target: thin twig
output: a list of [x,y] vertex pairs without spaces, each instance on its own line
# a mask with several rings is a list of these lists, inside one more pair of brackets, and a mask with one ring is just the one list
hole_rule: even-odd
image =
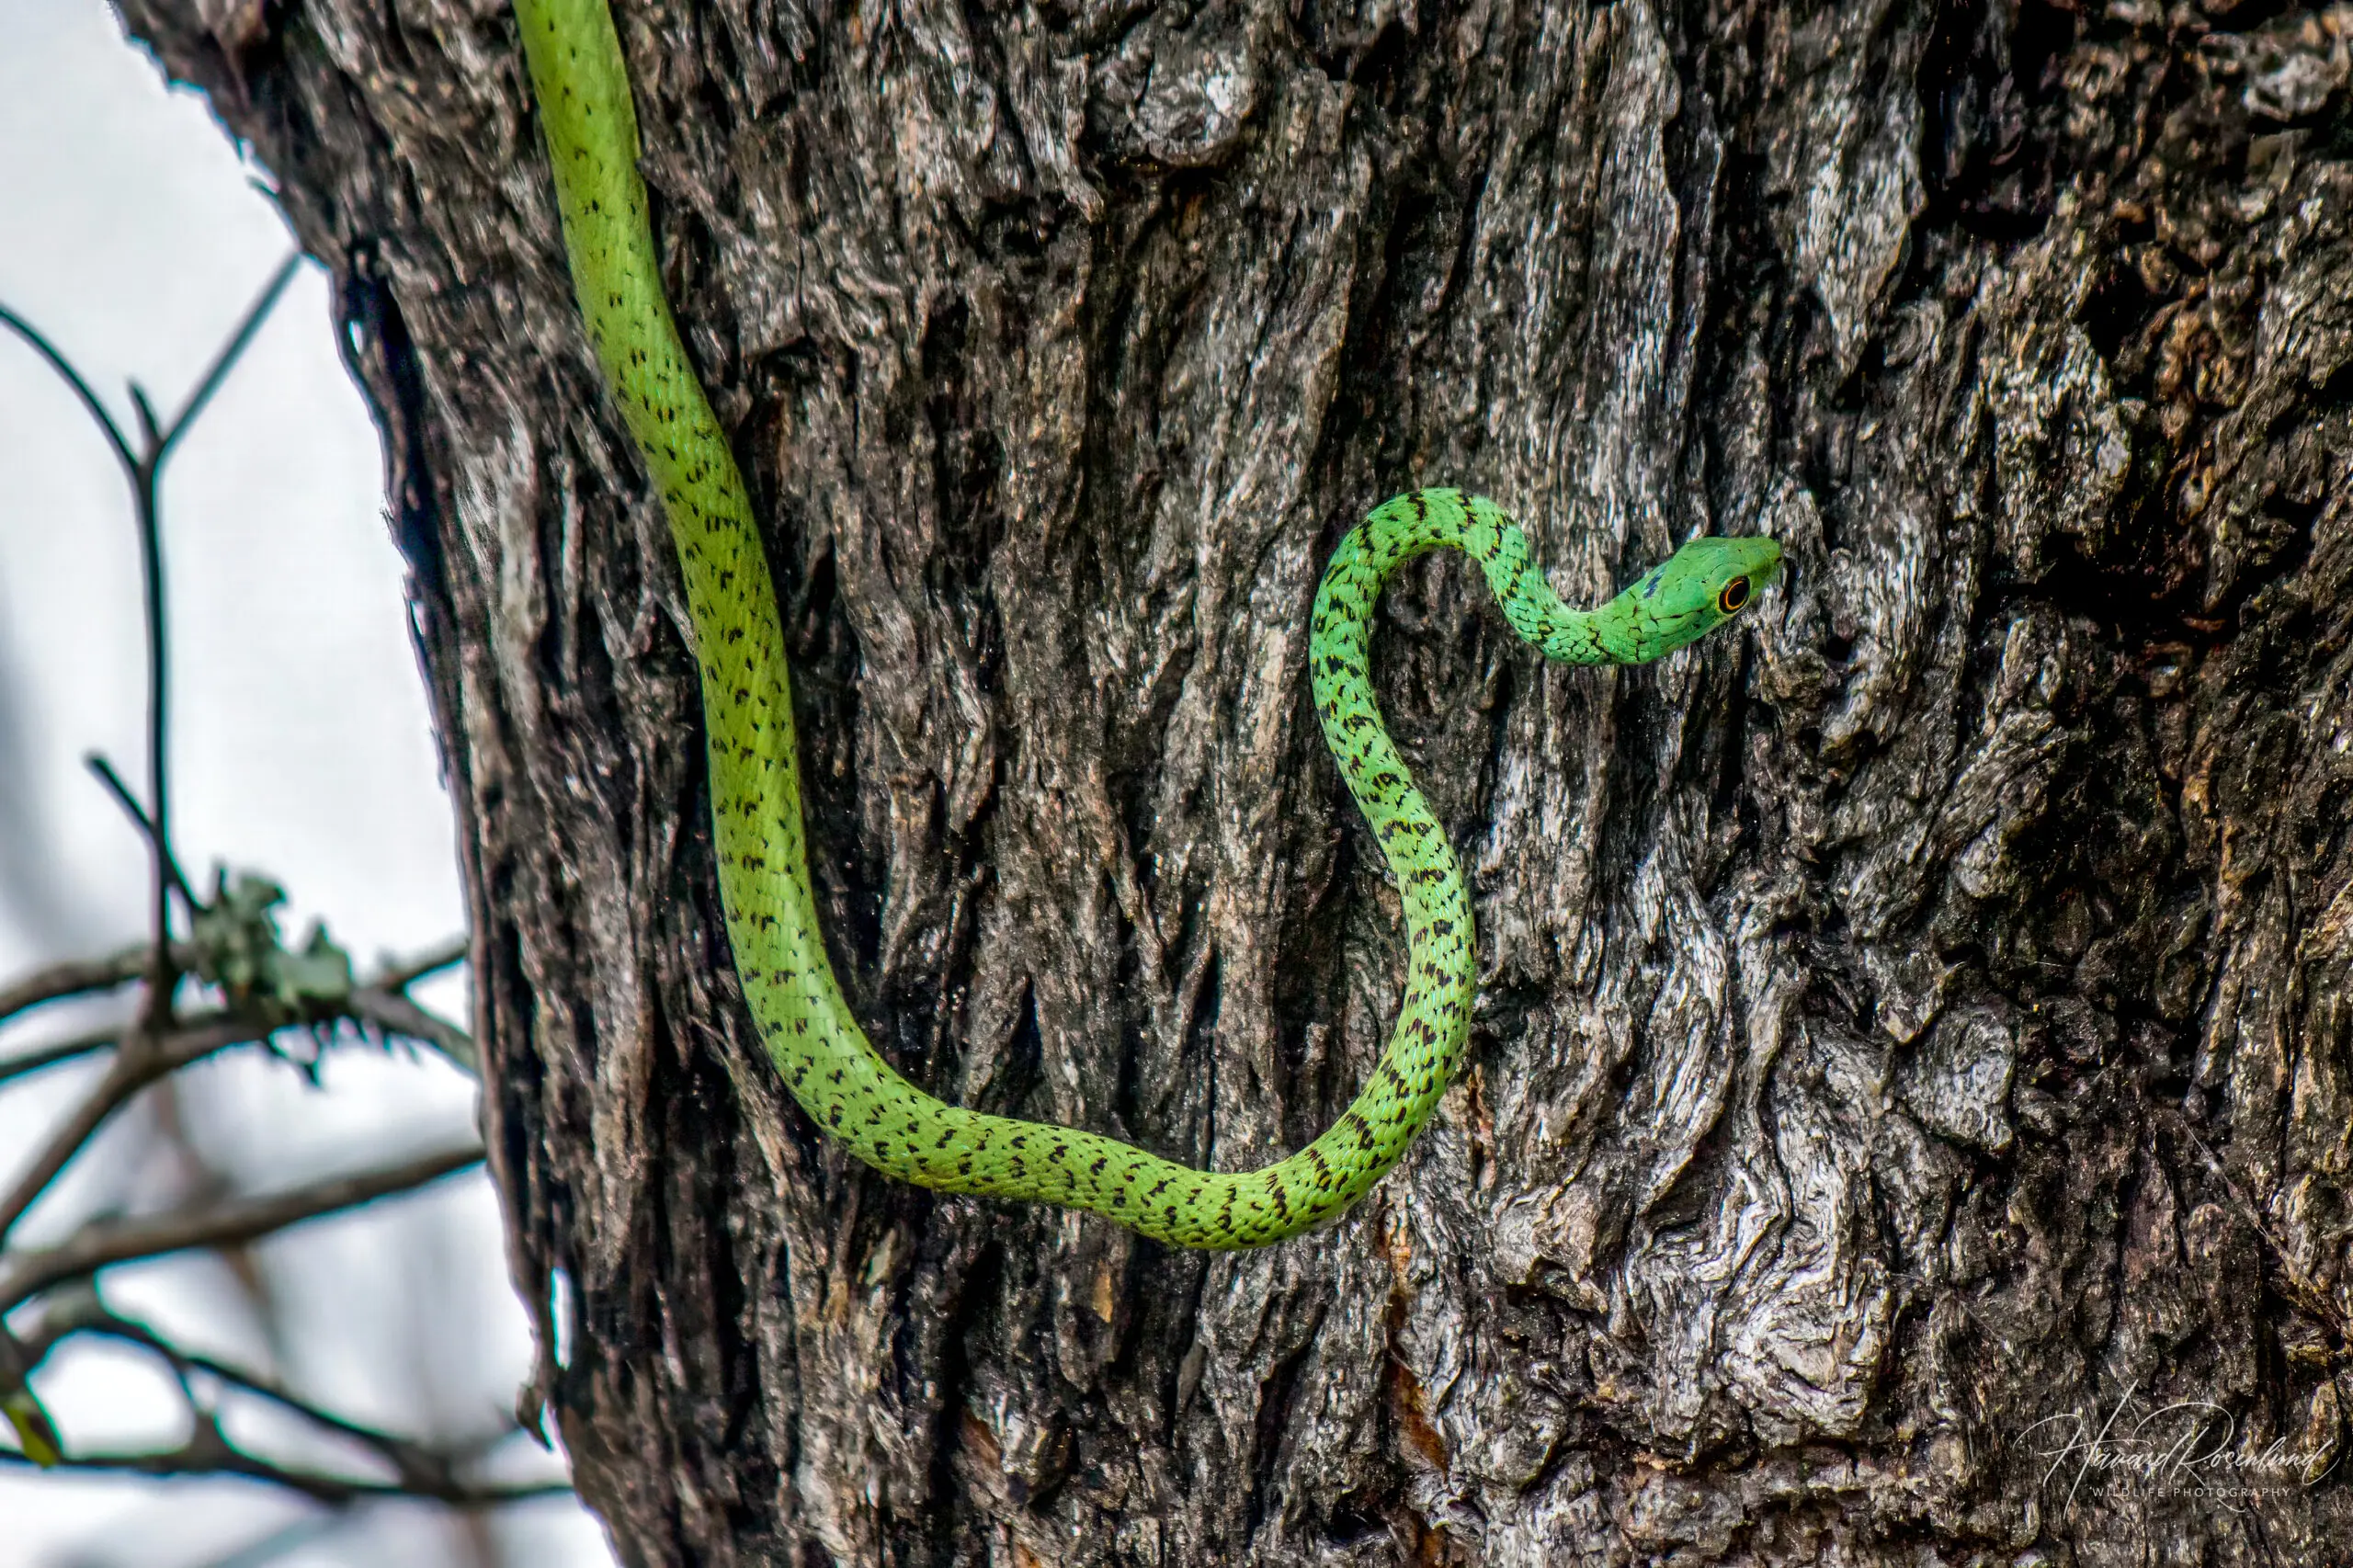
[[[148,983],[137,1023],[46,1044],[0,1062],[0,1083],[113,1047],[105,1073],[48,1137],[0,1201],[0,1242],[112,1116],[144,1088],[229,1046],[266,1041],[280,1028],[355,1021],[369,1031],[417,1039],[473,1073],[478,1054],[468,1033],[415,1004],[405,988],[468,954],[461,939],[398,964],[325,1006],[282,1006],[233,994],[230,1006],[188,1020],[174,1017],[179,976],[203,967],[201,950],[173,940],[171,899],[176,895],[192,918],[199,903],[172,850],[169,767],[169,666],[161,497],[164,467],[236,366],[300,268],[299,254],[278,267],[172,419],[162,421],[142,387],[130,385],[139,450],[64,355],[21,318],[0,307],[0,317],[64,380],[110,445],[132,489],[142,576],[148,680],[146,809],[103,756],[87,763],[139,827],[150,846],[153,880],[151,929],[143,947],[97,961],[54,965],[0,991],[0,1024],[45,1003],[110,989],[143,976]],[[233,1475],[289,1489],[340,1510],[373,1498],[421,1497],[464,1509],[570,1493],[564,1480],[496,1485],[460,1478],[501,1438],[446,1450],[369,1427],[311,1403],[269,1375],[181,1351],[143,1324],[111,1314],[96,1293],[98,1270],[189,1249],[235,1249],[304,1222],[415,1189],[480,1164],[480,1148],[423,1153],[377,1170],[314,1181],[281,1193],[211,1198],[161,1215],[95,1220],[52,1247],[0,1252],[0,1312],[47,1290],[41,1351],[71,1333],[91,1333],[142,1344],[167,1360],[177,1375],[195,1423],[188,1441],[170,1450],[72,1456],[64,1468],[157,1476]],[[361,1445],[393,1471],[392,1480],[356,1478],[266,1460],[236,1449],[188,1381],[199,1373]]]
[[287,1021],[217,1015],[210,1019],[179,1028],[161,1037],[142,1037],[134,1031],[122,1038],[143,1042],[132,1049],[119,1051],[103,1077],[53,1131],[0,1203],[0,1241],[106,1121],[136,1093],[169,1074],[230,1046],[263,1040]]
[[433,1048],[469,1076],[480,1076],[479,1058],[473,1042],[467,1033],[398,993],[366,986],[354,991],[347,1004],[351,1016],[389,1033],[419,1040]]
[[0,325],[6,325],[29,345],[70,387],[108,441],[127,475],[135,475],[140,463],[116,423],[82,377],[47,338],[20,316],[5,306],[0,306]]
[[[168,754],[169,676],[165,585],[161,541],[161,483],[165,463],[236,364],[297,270],[299,252],[284,260],[211,363],[176,417],[161,426],[143,390],[135,381],[130,389],[142,428],[144,449],[130,466],[142,569],[148,684],[149,806],[153,865],[153,890],[151,911],[153,961],[146,1009],[151,1025],[169,1024],[176,989],[170,931],[169,898],[176,874],[172,858]],[[119,449],[128,450],[118,431],[114,434]]]
[[48,1045],[0,1061],[0,1085],[15,1078],[37,1073],[118,1045],[122,1031],[118,1028],[96,1031]]
[[107,757],[97,752],[85,755],[85,765],[93,772],[132,821],[151,846],[151,852],[160,857],[169,887],[179,894],[185,909],[193,914],[199,903],[176,858],[157,829]]
[[152,965],[144,1011],[150,1024],[167,1024],[171,1017],[178,974],[172,959],[169,901],[172,866],[168,752],[168,654],[165,589],[161,546],[160,483],[164,449],[153,428],[153,417],[136,386],[133,391],[149,442],[133,481],[137,528],[142,571],[147,662],[150,835],[153,881],[151,920]]
[[[161,1477],[235,1476],[287,1488],[336,1507],[369,1499],[408,1497],[436,1501],[453,1507],[488,1507],[573,1494],[571,1483],[559,1480],[507,1485],[467,1483],[451,1479],[382,1482],[347,1478],[267,1461],[232,1448],[215,1429],[199,1421],[198,1433],[179,1449],[154,1452],[68,1455],[54,1469],[58,1471],[74,1471]],[[29,1461],[0,1449],[0,1465],[29,1467]]]
[[0,1202],[0,1242],[50,1184],[114,1112],[142,1088],[164,1075],[161,1051],[135,1053],[117,1052],[104,1075],[50,1133],[35,1156]]
[[306,1221],[412,1190],[480,1164],[483,1153],[478,1145],[419,1155],[378,1170],[323,1179],[279,1193],[236,1197],[178,1212],[93,1223],[54,1246],[20,1252],[0,1268],[0,1312],[10,1309],[39,1290],[113,1266],[179,1251],[245,1244]]
[[292,1391],[275,1377],[177,1348],[145,1324],[113,1313],[93,1291],[85,1291],[65,1304],[44,1312],[35,1330],[24,1342],[25,1356],[35,1361],[66,1338],[85,1333],[138,1345],[164,1358],[185,1386],[190,1372],[205,1374],[275,1404],[317,1426],[370,1449],[405,1480],[421,1476],[448,1475],[515,1433],[509,1430],[450,1450],[393,1435],[330,1412]]
[[[99,960],[65,960],[39,969],[12,984],[0,988],[0,1025],[18,1015],[47,1004],[112,989],[140,979],[147,970],[149,952],[142,943]],[[466,960],[469,949],[465,938],[458,937],[413,957],[390,962],[359,988],[398,994],[423,977]],[[183,971],[196,969],[199,956],[192,945],[179,943],[174,951],[175,965]],[[0,1062],[0,1076],[6,1076],[7,1065]]]
[[370,983],[376,989],[396,993],[403,992],[421,979],[466,960],[470,954],[470,941],[460,935],[407,960],[390,962]]
[[198,418],[249,345],[253,337],[299,269],[303,256],[299,251],[289,255],[256,297],[238,326],[173,421],[163,429],[152,460],[158,468],[175,445]]
[[[114,988],[138,979],[145,971],[150,955],[143,944],[99,960],[69,960],[49,965],[0,990],[0,1022],[48,1003]],[[193,953],[181,956],[181,962],[192,961]]]
[[128,383],[128,389],[139,424],[143,447],[151,463],[164,440],[163,429],[144,388],[136,380]]
[[[137,1042],[118,1052],[108,1071],[51,1133],[0,1201],[0,1241],[102,1126],[137,1093],[164,1077],[226,1048],[265,1041],[278,1030],[301,1024],[325,1025],[347,1018],[426,1043],[471,1075],[479,1075],[479,1054],[470,1036],[391,988],[391,983],[432,963],[435,954],[389,967],[381,977],[354,989],[340,1010],[324,1017],[298,1017],[273,1010],[223,1010],[185,1019],[160,1035],[143,1035],[138,1028],[94,1032],[0,1062],[0,1082],[111,1046]],[[0,996],[0,1018],[12,997],[28,997],[28,1005],[120,982],[125,966],[135,975],[140,954],[135,949],[100,965],[55,966]],[[184,946],[176,956],[181,963],[192,963],[193,954]]]

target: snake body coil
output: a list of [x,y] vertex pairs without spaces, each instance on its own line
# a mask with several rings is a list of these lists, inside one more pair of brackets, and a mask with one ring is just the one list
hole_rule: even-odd
[[737,973],[773,1062],[815,1123],[880,1171],[929,1187],[1084,1208],[1176,1245],[1224,1248],[1253,1246],[1291,1236],[1355,1202],[1394,1163],[1432,1112],[1455,1072],[1468,1030],[1474,986],[1472,920],[1457,859],[1382,725],[1367,673],[1372,608],[1390,572],[1435,548],[1457,548],[1479,562],[1513,628],[1554,660],[1643,663],[1698,638],[1743,608],[1779,569],[1779,548],[1764,539],[1696,540],[1598,612],[1566,608],[1528,560],[1524,537],[1492,503],[1445,490],[1418,491],[1382,505],[1336,549],[1314,601],[1311,676],[1324,735],[1398,881],[1410,940],[1410,972],[1401,1015],[1375,1074],[1336,1122],[1304,1150],[1258,1171],[1198,1171],[1089,1131],[967,1111],[933,1097],[898,1074],[868,1042],[843,998],[825,954],[808,872],[787,655],[775,596],[745,483],[672,322],[650,232],[629,80],[607,0],[515,0],[554,175],[576,298],[604,372],[664,502],[682,571],[701,679],[720,885]]

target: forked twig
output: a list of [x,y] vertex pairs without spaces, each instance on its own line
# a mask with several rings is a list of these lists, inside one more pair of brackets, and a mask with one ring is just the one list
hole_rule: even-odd
[[135,381],[129,388],[140,426],[141,446],[136,451],[83,377],[48,339],[16,312],[0,306],[0,322],[29,345],[69,386],[109,442],[132,490],[142,566],[148,685],[149,800],[144,814],[109,768],[103,775],[145,828],[152,846],[151,986],[145,1000],[152,1021],[168,1020],[177,977],[171,944],[169,899],[175,889],[188,896],[171,853],[168,768],[168,676],[166,606],[160,535],[160,490],[163,470],[173,450],[212,399],[290,281],[302,259],[299,251],[281,263],[206,371],[180,412],[168,425],[160,424],[143,390]]
[[[284,895],[265,878],[222,876],[211,903],[200,901],[173,854],[168,770],[168,647],[160,528],[161,472],[225,381],[297,271],[297,256],[278,267],[171,420],[159,418],[143,387],[130,385],[136,442],[108,412],[86,381],[44,335],[3,306],[0,316],[68,385],[108,443],[131,486],[139,532],[147,644],[149,772],[144,803],[101,756],[87,765],[142,832],[153,870],[152,926],[144,944],[104,959],[54,964],[0,989],[0,1029],[40,1006],[144,983],[136,1017],[0,1058],[0,1085],[101,1051],[113,1052],[96,1080],[47,1133],[0,1199],[0,1407],[28,1454],[0,1453],[0,1461],[154,1476],[234,1475],[279,1486],[340,1510],[374,1498],[418,1497],[469,1510],[570,1491],[562,1479],[504,1484],[472,1479],[483,1457],[506,1434],[441,1447],[404,1438],[335,1414],[267,1374],[179,1348],[147,1325],[113,1314],[97,1296],[102,1269],[197,1248],[230,1252],[296,1225],[419,1188],[481,1164],[479,1145],[433,1151],[271,1193],[212,1195],[165,1213],[92,1219],[51,1246],[9,1248],[8,1233],[116,1113],[144,1090],[181,1069],[233,1046],[266,1043],[285,1028],[308,1029],[322,1047],[334,1038],[416,1040],[473,1073],[476,1048],[467,1032],[416,1004],[407,987],[467,957],[465,942],[449,942],[355,983],[348,957],[318,929],[300,949],[282,942],[271,909]],[[194,1422],[190,1437],[174,1449],[123,1453],[66,1453],[28,1379],[56,1343],[80,1334],[138,1343],[165,1359],[178,1380]],[[357,1443],[383,1466],[384,1476],[348,1475],[251,1455],[230,1440],[191,1380],[198,1377],[280,1407],[324,1433]],[[183,1016],[173,1006],[182,975],[205,978],[219,1003]],[[37,1300],[42,1312],[30,1339],[9,1335],[5,1313]],[[185,940],[173,938],[172,898],[178,898],[188,920]]]

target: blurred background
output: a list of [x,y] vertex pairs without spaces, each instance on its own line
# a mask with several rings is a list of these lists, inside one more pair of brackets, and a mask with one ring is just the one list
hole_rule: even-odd
[[[462,934],[450,819],[407,631],[400,562],[382,521],[378,437],[336,356],[325,278],[306,262],[167,469],[162,511],[172,673],[174,844],[200,893],[217,863],[265,872],[289,890],[288,935],[323,918],[363,974]],[[258,169],[244,163],[198,97],[168,89],[102,0],[0,2],[0,301],[47,335],[131,432],[132,379],[166,412],[178,408],[292,244]],[[0,333],[0,991],[41,965],[120,951],[145,933],[150,869],[143,840],[83,762],[102,752],[138,790],[147,773],[141,578],[131,494],[116,458],[65,384],[18,338]],[[183,1254],[101,1271],[100,1299],[189,1351],[273,1375],[320,1409],[430,1446],[490,1445],[480,1473],[520,1487],[563,1477],[563,1460],[506,1429],[531,1362],[529,1327],[505,1274],[495,1200],[480,1168],[226,1252]],[[133,1099],[35,1202],[8,1241],[17,1250],[62,1242],[97,1217],[181,1210],[210,1196],[275,1190],[460,1143],[473,1134],[473,1081],[433,1052],[349,1037],[320,1054],[314,1078],[250,1045],[212,1057]],[[465,1510],[399,1497],[334,1507],[263,1480],[40,1471],[0,1460],[0,1565],[600,1564],[610,1561],[597,1528],[567,1494]],[[368,1455],[215,1380],[183,1387],[167,1361],[131,1344],[83,1337],[63,1341],[30,1379],[74,1454],[169,1452],[188,1439],[195,1408],[214,1408],[231,1443],[290,1464],[381,1480]],[[0,1080],[0,1188],[17,1181],[33,1152],[105,1071],[102,1054]],[[133,996],[121,992],[0,1021],[0,1062],[129,1013]],[[467,987],[461,968],[418,986],[415,998],[462,1026]]]

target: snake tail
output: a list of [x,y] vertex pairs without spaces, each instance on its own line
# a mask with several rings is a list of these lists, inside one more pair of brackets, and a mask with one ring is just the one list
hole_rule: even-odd
[[1310,674],[1322,732],[1398,883],[1410,947],[1405,990],[1394,1030],[1372,1075],[1339,1119],[1304,1149],[1256,1171],[1195,1170],[1092,1131],[970,1111],[935,1098],[899,1074],[868,1041],[842,994],[824,946],[808,868],[787,653],[777,603],[746,487],[671,318],[650,228],[629,78],[607,0],[514,0],[552,168],[575,296],[603,372],[669,518],[699,663],[718,879],[736,971],[768,1055],[790,1093],[820,1129],[886,1175],[937,1189],[1082,1208],[1170,1244],[1243,1248],[1291,1237],[1355,1203],[1394,1164],[1432,1113],[1458,1068],[1470,1024],[1475,978],[1473,924],[1460,865],[1380,719],[1368,668],[1374,605],[1387,576],[1404,562],[1439,548],[1461,550],[1479,564],[1512,628],[1553,659],[1575,663],[1643,663],[1694,640],[1741,611],[1779,569],[1779,548],[1765,539],[1696,540],[1598,611],[1564,606],[1529,560],[1525,537],[1493,503],[1444,489],[1420,490],[1383,504],[1336,547],[1314,600]]

